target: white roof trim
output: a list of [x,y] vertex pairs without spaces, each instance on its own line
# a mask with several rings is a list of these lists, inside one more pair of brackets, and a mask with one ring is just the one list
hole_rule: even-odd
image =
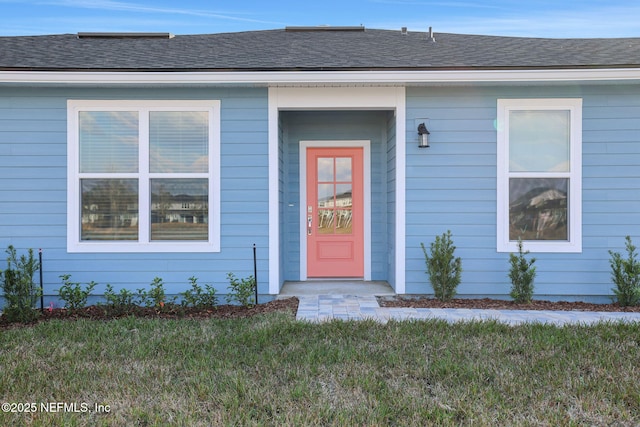
[[382,84],[387,85],[457,83],[498,83],[591,81],[595,82],[640,80],[640,68],[621,68],[617,69],[529,70],[402,71],[348,71],[262,72],[136,72],[102,72],[24,71],[0,71],[0,83],[26,84],[75,85],[108,84],[125,85],[225,84],[278,85],[313,84]]

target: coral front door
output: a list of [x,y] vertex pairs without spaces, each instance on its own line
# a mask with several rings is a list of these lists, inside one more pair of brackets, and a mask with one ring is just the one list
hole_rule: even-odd
[[363,147],[338,148],[334,147],[308,147],[306,156],[307,170],[306,236],[307,240],[307,278],[354,277],[364,277],[364,238],[363,213],[364,209],[363,186]]

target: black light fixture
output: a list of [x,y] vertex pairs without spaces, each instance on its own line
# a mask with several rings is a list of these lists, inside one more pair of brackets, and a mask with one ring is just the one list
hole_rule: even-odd
[[428,139],[428,136],[430,133],[426,127],[425,123],[421,123],[418,127],[417,132],[418,130],[419,140],[419,147],[422,148],[428,148],[430,147]]

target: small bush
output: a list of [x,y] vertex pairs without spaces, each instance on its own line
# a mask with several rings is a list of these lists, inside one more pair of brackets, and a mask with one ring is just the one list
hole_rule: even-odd
[[138,305],[146,307],[152,307],[160,311],[167,311],[175,301],[175,297],[168,301],[165,293],[163,280],[156,276],[151,283],[151,288],[148,292],[144,289],[138,289]]
[[435,241],[430,244],[430,253],[428,253],[423,242],[421,245],[426,260],[427,272],[436,297],[442,301],[449,301],[455,296],[457,287],[460,283],[462,270],[460,257],[454,257],[455,247],[451,238],[451,231],[449,230],[440,236],[436,236]]
[[137,290],[136,288],[136,293],[132,294],[134,296],[133,297],[132,301],[134,305],[141,307],[145,307],[151,305],[150,298],[146,289],[142,288],[138,288]]
[[59,277],[62,279],[63,285],[57,291],[60,297],[65,303],[65,307],[72,313],[76,312],[87,305],[87,301],[92,291],[98,284],[92,280],[83,291],[81,284],[77,282],[71,282],[70,279],[71,275],[66,274]]
[[166,300],[166,294],[165,294],[163,281],[160,277],[155,277],[151,285],[151,289],[149,292],[149,296],[151,300],[152,304],[155,308],[159,308],[164,307]]
[[2,276],[2,288],[6,302],[4,309],[3,315],[9,322],[20,322],[27,323],[36,319],[40,313],[34,309],[37,300],[40,295],[40,289],[34,282],[35,273],[39,270],[39,264],[35,257],[32,249],[28,249],[28,256],[22,255],[18,258],[16,249],[10,244],[5,252],[8,254],[7,261],[7,269],[0,276]]
[[204,308],[211,308],[218,305],[218,298],[216,294],[216,289],[207,283],[204,290],[197,282],[197,278],[192,276],[189,279],[191,285],[191,289],[179,294],[182,298],[182,305],[186,307],[194,307],[199,309]]
[[115,315],[128,314],[132,312],[136,306],[135,301],[136,295],[132,292],[125,288],[122,288],[117,294],[111,285],[107,283],[104,295],[106,302],[106,311],[110,314]]
[[627,253],[627,259],[623,259],[620,253],[609,251],[610,256],[611,276],[613,282],[615,286],[612,290],[616,296],[620,306],[631,306],[640,304],[640,263],[637,259],[636,247],[632,243],[631,236],[626,236],[626,241],[625,245]]
[[255,290],[256,282],[253,276],[247,277],[249,278],[237,279],[233,273],[228,273],[227,278],[230,284],[228,288],[230,291],[226,298],[228,303],[236,302],[245,307],[249,307],[256,304],[255,297]]
[[531,303],[534,291],[534,279],[536,275],[536,267],[533,266],[536,260],[532,257],[529,261],[525,257],[530,251],[523,251],[523,245],[520,239],[518,241],[518,256],[512,253],[509,257],[510,267],[509,277],[512,284],[510,295],[516,303]]

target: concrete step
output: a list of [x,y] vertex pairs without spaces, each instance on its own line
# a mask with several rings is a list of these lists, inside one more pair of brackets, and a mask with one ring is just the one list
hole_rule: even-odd
[[286,298],[294,296],[313,295],[343,295],[366,296],[384,296],[395,295],[394,291],[386,281],[368,281],[346,280],[310,280],[302,282],[285,282],[279,294],[278,298]]

